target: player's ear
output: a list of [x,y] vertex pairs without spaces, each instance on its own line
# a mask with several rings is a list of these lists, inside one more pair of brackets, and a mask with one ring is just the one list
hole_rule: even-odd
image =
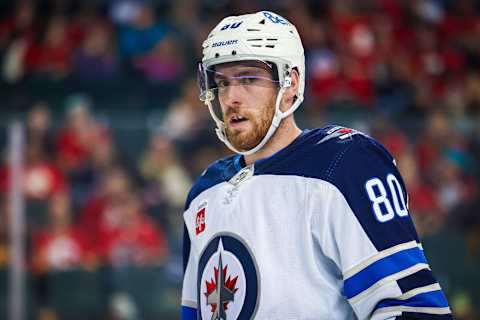
[[291,85],[285,89],[280,107],[280,111],[284,112],[289,109],[292,104],[294,103],[296,94],[297,94],[299,87],[299,83],[300,79],[298,71],[295,69],[293,69],[290,76],[291,76]]

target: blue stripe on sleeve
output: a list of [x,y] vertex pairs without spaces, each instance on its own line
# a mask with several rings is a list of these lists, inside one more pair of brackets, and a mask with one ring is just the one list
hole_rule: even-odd
[[441,315],[433,314],[418,313],[412,312],[403,312],[401,316],[397,316],[394,320],[454,320],[451,314],[445,314]]
[[197,318],[197,310],[194,308],[183,306],[181,306],[181,320],[196,320]]
[[444,294],[441,290],[436,290],[438,291],[433,291],[419,294],[415,296],[405,300],[387,299],[381,301],[377,304],[376,309],[395,306],[425,307],[428,308],[441,308],[448,307],[448,303],[446,298]]
[[398,252],[374,262],[351,277],[345,280],[344,287],[344,293],[348,299],[353,297],[367,289],[380,280],[388,276],[392,275],[419,263],[427,263],[422,250],[417,247]]

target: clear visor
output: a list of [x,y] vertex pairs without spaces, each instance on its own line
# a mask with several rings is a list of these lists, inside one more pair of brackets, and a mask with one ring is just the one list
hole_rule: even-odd
[[232,97],[232,95],[257,95],[263,92],[258,88],[270,88],[278,90],[280,87],[280,83],[275,65],[261,61],[244,61],[240,62],[219,64],[206,68],[199,62],[198,71],[198,82],[200,90],[200,100],[211,103],[214,112],[219,120],[223,120],[221,109],[221,102]]

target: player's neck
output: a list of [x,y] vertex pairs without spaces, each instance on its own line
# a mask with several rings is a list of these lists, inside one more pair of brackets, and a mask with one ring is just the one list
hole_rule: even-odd
[[280,150],[286,147],[294,141],[301,133],[301,131],[296,124],[293,117],[283,120],[273,136],[272,137],[263,148],[251,155],[244,156],[245,163],[249,165],[259,160],[270,156],[274,154]]

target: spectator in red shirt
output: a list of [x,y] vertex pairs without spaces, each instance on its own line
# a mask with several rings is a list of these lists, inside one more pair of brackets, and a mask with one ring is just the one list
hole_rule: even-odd
[[438,161],[441,153],[447,145],[449,143],[451,143],[453,137],[453,133],[451,129],[451,125],[446,115],[441,112],[436,112],[429,115],[424,128],[424,132],[421,133],[416,146],[416,154],[420,169],[424,174],[429,172],[433,167],[434,163]]
[[[26,161],[23,176],[23,189],[28,200],[47,200],[54,195],[65,191],[67,187],[66,182],[59,168],[55,166],[55,164],[47,160],[43,154],[41,146],[37,144],[31,143],[26,145]],[[10,171],[7,165],[1,170],[0,177],[0,184],[1,188],[5,193],[8,189],[10,184]]]
[[91,261],[86,239],[77,226],[72,223],[72,215],[69,197],[67,193],[63,193],[55,196],[51,199],[49,208],[48,217],[49,222],[45,227],[33,233],[33,263],[34,271],[40,274],[54,270],[65,270],[75,268],[87,267]]
[[119,198],[128,193],[131,188],[131,182],[129,177],[123,169],[119,167],[112,167],[106,171],[100,178],[99,188],[92,195],[87,201],[80,214],[79,221],[80,224],[83,229],[90,234],[90,239],[93,244],[98,242],[98,238],[99,228],[103,220],[106,209],[115,198]]
[[107,130],[98,123],[91,113],[92,102],[88,96],[82,95],[74,95],[67,98],[66,104],[67,110],[66,126],[60,129],[56,140],[60,165],[66,172],[70,172],[80,170],[88,165],[91,154],[91,150],[94,144],[102,143],[104,139],[108,138]]
[[[34,229],[45,224],[48,204],[51,198],[57,194],[65,192],[68,188],[67,182],[59,167],[52,160],[48,158],[47,152],[41,136],[31,136],[32,131],[27,131],[27,142],[24,152],[24,162],[22,178],[22,186],[26,201],[26,209],[28,226]],[[0,192],[7,194],[10,187],[11,172],[8,164],[4,164],[3,168],[0,168]]]
[[18,1],[15,5],[12,15],[10,15],[0,21],[0,52],[6,49],[11,42],[18,39],[27,38],[31,38],[34,33],[34,21],[36,8],[33,2],[29,1]]
[[43,41],[39,44],[32,44],[27,50],[25,58],[25,62],[28,69],[54,79],[60,79],[69,74],[71,66],[71,57],[74,45],[69,36],[68,29],[67,18],[63,16],[53,16],[49,21]]
[[165,238],[162,231],[144,214],[140,200],[135,192],[129,192],[122,196],[112,200],[106,208],[104,216],[99,227],[99,241],[97,249],[100,256],[108,263],[115,267],[130,265],[139,266],[160,263],[164,260],[168,254],[168,250]]

